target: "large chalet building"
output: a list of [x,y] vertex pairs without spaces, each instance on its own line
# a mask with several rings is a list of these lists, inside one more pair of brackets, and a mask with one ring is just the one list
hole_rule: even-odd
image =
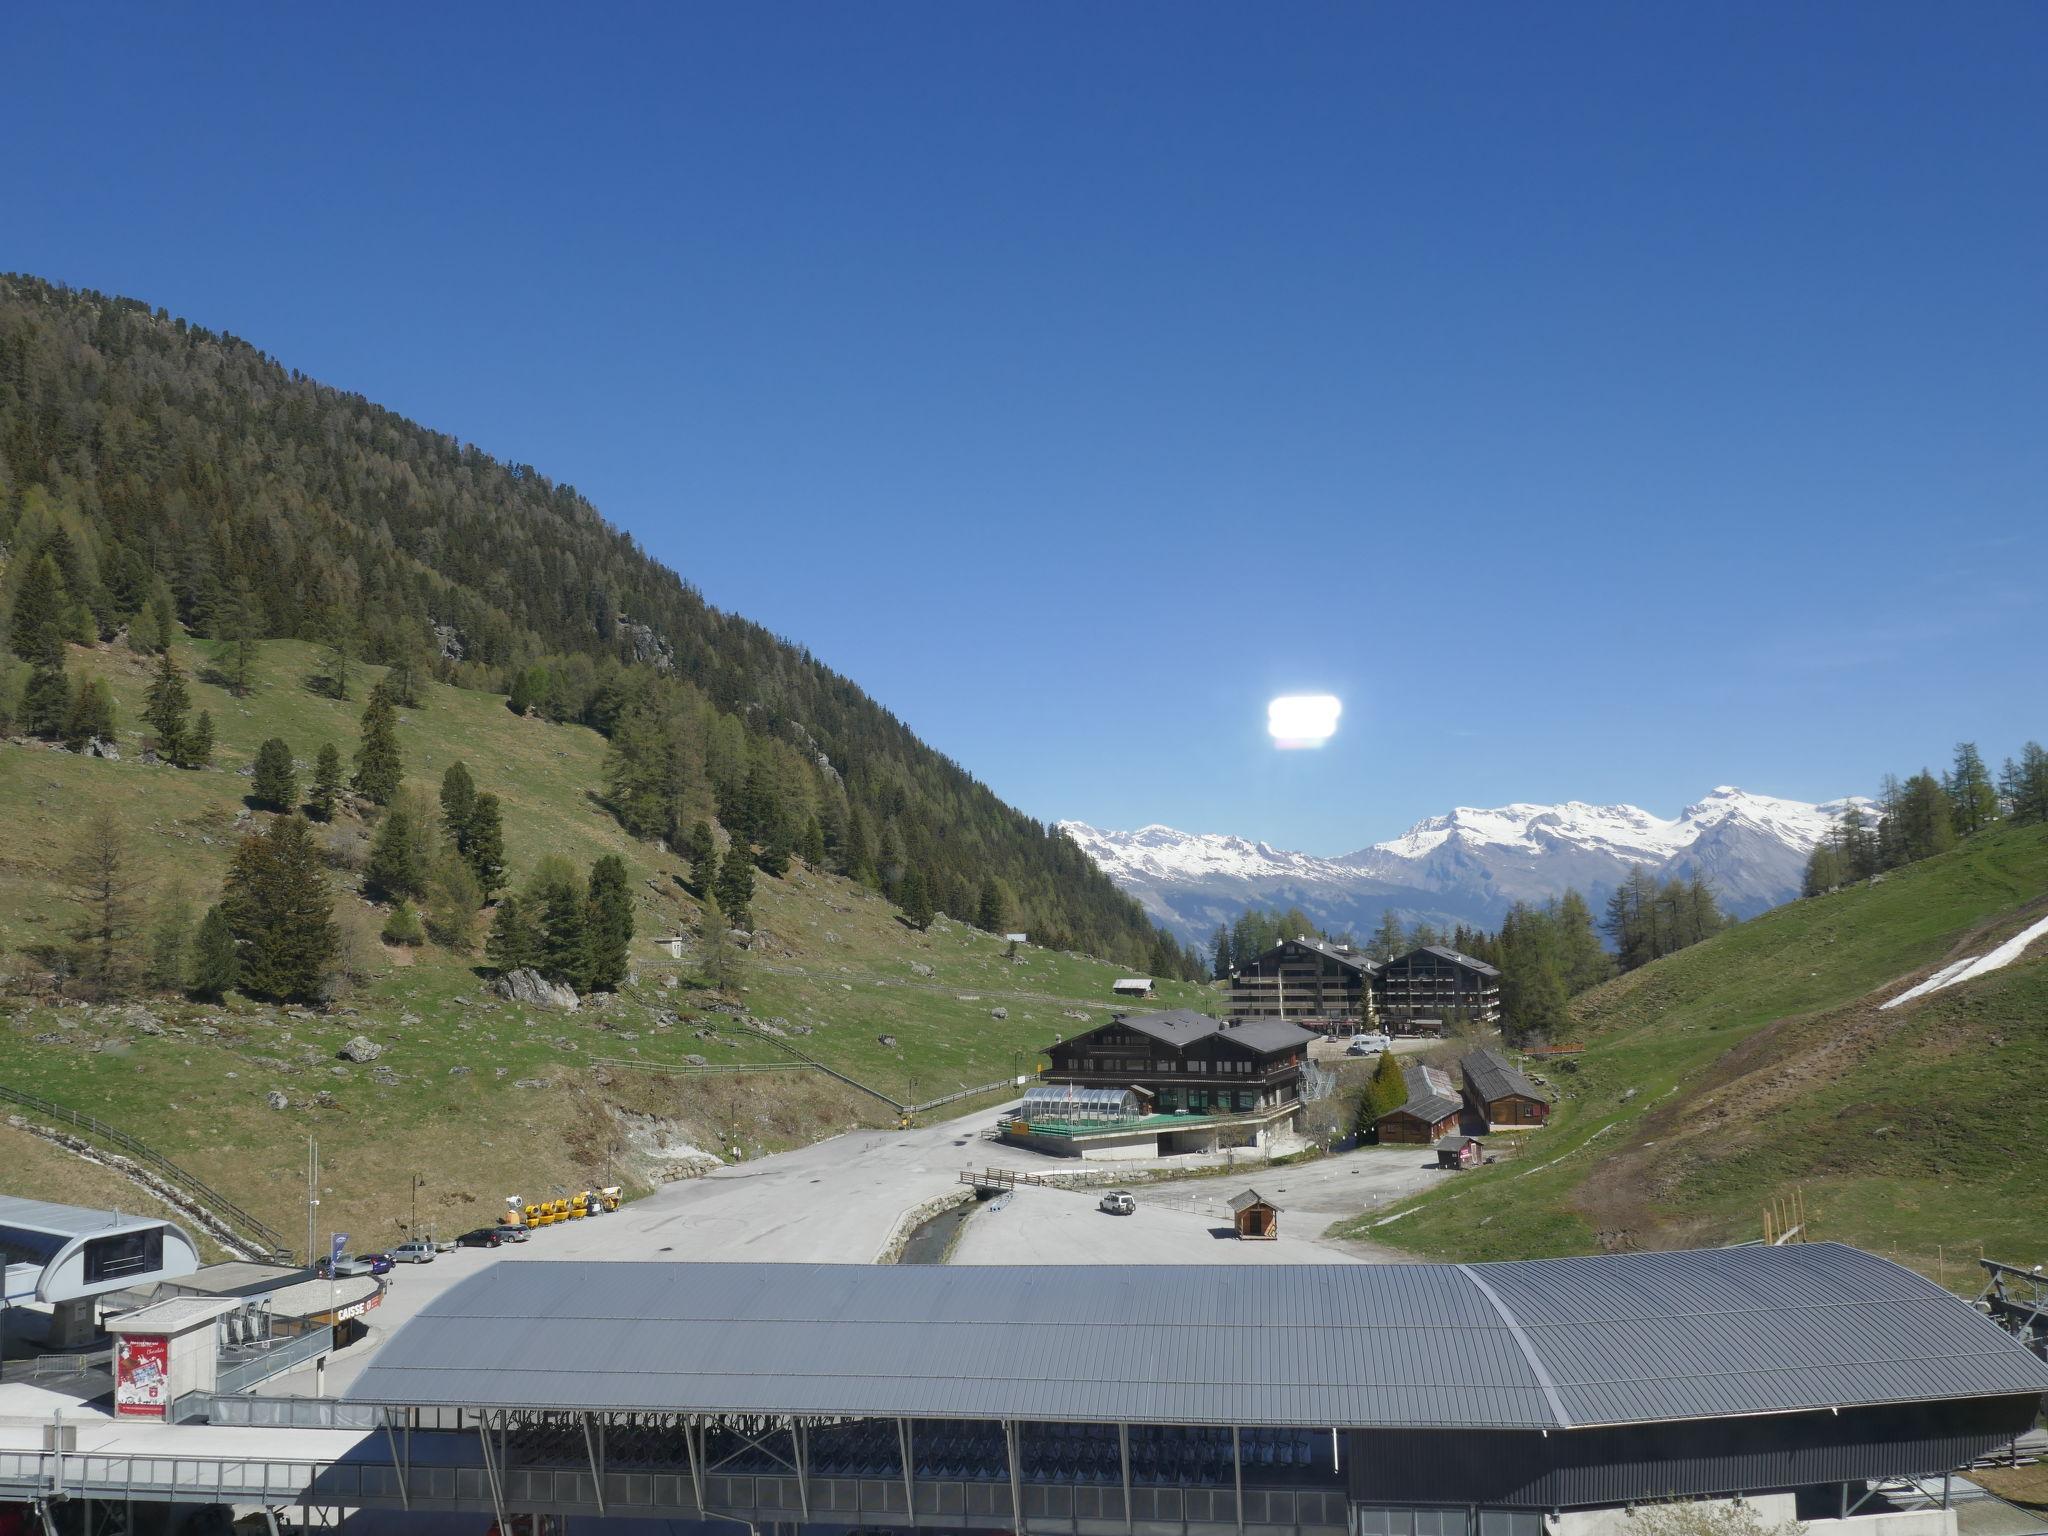
[[1310,1031],[1275,1020],[1224,1021],[1187,1010],[1118,1014],[1107,1023],[1049,1047],[1050,1064],[1004,1131],[1006,1139],[1064,1155],[1097,1158],[1141,1158],[1230,1147],[1263,1147],[1298,1124]]
[[1500,1014],[1500,972],[1494,966],[1445,946],[1422,946],[1383,964],[1375,983],[1375,1000],[1381,1022],[1402,1033],[1447,1033],[1460,1021],[1486,1028],[1497,1026]]
[[1302,937],[1285,940],[1237,968],[1230,977],[1230,1017],[1239,1020],[1284,1020],[1330,1034],[1381,1027],[1403,1034],[1445,1034],[1459,1021],[1490,1028],[1499,1024],[1499,970],[1487,963],[1444,946],[1424,946],[1382,963],[1354,947]]
[[1283,941],[1236,969],[1231,976],[1230,1013],[1235,1020],[1288,1020],[1326,1031],[1368,1026],[1374,1014],[1373,992],[1379,966],[1356,948],[1301,937]]

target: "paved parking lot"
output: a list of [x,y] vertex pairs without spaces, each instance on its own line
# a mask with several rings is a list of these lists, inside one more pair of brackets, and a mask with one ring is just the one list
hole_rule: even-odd
[[[1263,1263],[1375,1262],[1396,1257],[1372,1245],[1324,1239],[1322,1232],[1335,1220],[1414,1193],[1442,1177],[1429,1150],[1371,1148],[1297,1166],[1249,1170],[1228,1176],[1129,1186],[1139,1210],[1125,1218],[1098,1211],[1099,1190],[1076,1192],[1025,1187],[1013,1192],[1006,1202],[986,1206],[968,1218],[952,1256],[954,1264]],[[1251,1186],[1282,1207],[1278,1240],[1237,1241],[1227,1201]]]

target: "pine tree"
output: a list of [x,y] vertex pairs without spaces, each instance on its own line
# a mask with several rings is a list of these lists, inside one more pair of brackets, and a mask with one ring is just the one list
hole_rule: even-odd
[[238,983],[238,952],[235,934],[222,905],[209,907],[202,920],[194,940],[187,976],[187,988],[196,999],[216,1002]]
[[457,851],[467,857],[467,846],[477,795],[473,779],[464,762],[456,761],[444,772],[439,793],[443,827]]
[[718,873],[718,858],[715,836],[708,822],[701,819],[693,823],[686,840],[684,852],[690,865],[693,888],[700,897],[709,897]]
[[415,825],[413,811],[406,805],[393,805],[383,819],[373,841],[364,876],[363,891],[373,900],[393,902],[424,895],[428,873],[426,861],[421,857],[421,830]]
[[34,665],[54,646],[61,659],[66,597],[57,567],[46,553],[30,560],[25,575],[17,591],[9,629],[9,642],[17,657]]
[[330,631],[331,637],[323,652],[320,685],[330,698],[345,702],[350,698],[353,675],[351,636],[345,623],[337,621]]
[[262,743],[255,757],[251,799],[259,805],[280,813],[290,811],[298,801],[295,759],[289,744],[281,737],[270,737]]
[[751,863],[743,843],[735,838],[720,864],[713,894],[719,907],[727,919],[741,928],[751,928],[751,904],[754,894],[754,883]]
[[538,968],[547,979],[568,985],[579,992],[587,990],[588,951],[585,894],[574,880],[553,882],[544,893],[541,906]]
[[332,899],[321,872],[318,854],[308,823],[297,815],[275,817],[264,831],[244,838],[231,864],[222,904],[239,945],[237,968],[240,989],[261,999],[288,1001],[315,1001],[336,953],[338,936],[332,915]]
[[140,970],[134,944],[137,924],[135,895],[140,883],[131,873],[127,849],[118,823],[109,812],[99,811],[90,818],[66,868],[67,895],[79,913],[68,933],[70,965],[81,995],[96,1003],[125,997],[131,991]]
[[1806,899],[1826,894],[1839,888],[1843,883],[1840,852],[1833,839],[1823,838],[1817,842],[1810,853],[1803,872],[1801,893]]
[[788,874],[790,855],[789,850],[781,835],[780,829],[770,831],[756,858],[757,867],[764,873],[776,878],[782,878]]
[[470,808],[462,850],[464,858],[475,878],[483,901],[490,901],[504,886],[506,875],[502,820],[499,799],[494,793],[485,792],[477,795]]
[[174,763],[181,760],[187,729],[187,716],[190,705],[189,691],[182,672],[167,645],[161,652],[152,682],[146,696],[144,719],[156,733],[156,751],[163,759]]
[[629,970],[634,921],[631,893],[625,866],[616,855],[603,855],[592,865],[587,892],[585,977],[588,990],[613,991],[623,982]]
[[1219,923],[1212,941],[1212,952],[1211,975],[1214,980],[1228,980],[1232,971],[1232,956],[1229,929]]
[[216,638],[224,642],[220,652],[220,659],[229,679],[230,687],[236,697],[245,697],[252,691],[260,623],[254,594],[246,581],[239,579],[215,627]]
[[[982,880],[977,905],[976,926],[985,932],[998,933],[1004,931],[1006,918],[1006,905],[1000,885],[993,876],[987,876]],[[1162,969],[1155,965],[1154,970]]]
[[183,745],[184,751],[179,766],[190,769],[204,768],[211,764],[215,742],[215,728],[210,712],[202,709],[194,721],[192,729]]
[[354,788],[375,804],[388,805],[397,792],[403,775],[403,761],[396,733],[397,716],[394,700],[381,681],[372,692],[361,719],[361,739],[355,758]]
[[822,869],[825,859],[825,840],[822,826],[817,816],[813,815],[809,819],[802,836],[799,851],[807,867],[813,870]]
[[898,902],[909,925],[920,932],[926,930],[935,915],[933,903],[924,873],[914,865],[905,870],[899,883]]
[[[1381,961],[1389,961],[1406,952],[1409,947],[1405,931],[1398,912],[1389,908],[1384,910],[1370,945],[1371,957]],[[1252,957],[1239,954],[1239,964]]]
[[2017,767],[2015,784],[2011,794],[2014,820],[2024,824],[2035,824],[2048,820],[2048,750],[2030,739],[2023,747]]
[[43,633],[51,642],[33,662],[22,696],[19,711],[23,728],[31,734],[55,740],[64,735],[73,702],[72,691],[64,670],[64,649],[51,627],[45,626]]
[[66,718],[63,736],[66,744],[73,752],[82,752],[94,741],[113,741],[115,734],[115,715],[112,695],[103,678],[91,677],[80,680],[72,696]]
[[537,966],[541,957],[541,937],[538,924],[528,903],[518,895],[508,894],[499,901],[486,942],[486,961],[501,974]]
[[151,628],[157,633],[159,649],[168,650],[177,636],[178,630],[172,599],[167,588],[159,582],[148,605],[152,618]]
[[309,806],[313,814],[323,821],[332,821],[342,788],[342,766],[339,751],[331,741],[322,745],[317,756],[308,799]]

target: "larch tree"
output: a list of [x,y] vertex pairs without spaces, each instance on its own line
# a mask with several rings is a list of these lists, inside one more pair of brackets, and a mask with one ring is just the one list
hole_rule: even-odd
[[912,866],[905,870],[899,883],[898,902],[909,925],[920,932],[927,929],[936,914],[925,875],[918,867]]
[[130,994],[142,970],[137,949],[137,892],[142,884],[132,873],[125,840],[119,824],[109,812],[99,811],[90,817],[66,867],[66,890],[78,914],[69,931],[71,969],[81,995],[93,1002],[107,1002]]
[[145,701],[143,718],[155,733],[155,750],[163,759],[174,763],[180,760],[186,736],[190,697],[185,677],[167,645],[161,652]]

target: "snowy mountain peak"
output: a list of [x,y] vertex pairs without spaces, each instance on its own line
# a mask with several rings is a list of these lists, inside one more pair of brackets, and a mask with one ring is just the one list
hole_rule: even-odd
[[1542,901],[1573,885],[1595,901],[1632,865],[1641,864],[1660,874],[1705,873],[1729,910],[1746,916],[1795,895],[1806,856],[1852,803],[1875,820],[1875,804],[1857,796],[1817,804],[1762,795],[1721,784],[1669,820],[1630,804],[1513,804],[1489,808],[1463,806],[1418,822],[1401,836],[1337,858],[1323,858],[1228,834],[1190,834],[1156,823],[1131,832],[1105,831],[1074,820],[1058,824],[1110,877],[1183,935],[1198,938],[1250,905],[1296,904],[1330,927],[1366,931],[1388,907],[1409,917],[1493,924],[1513,900]]

